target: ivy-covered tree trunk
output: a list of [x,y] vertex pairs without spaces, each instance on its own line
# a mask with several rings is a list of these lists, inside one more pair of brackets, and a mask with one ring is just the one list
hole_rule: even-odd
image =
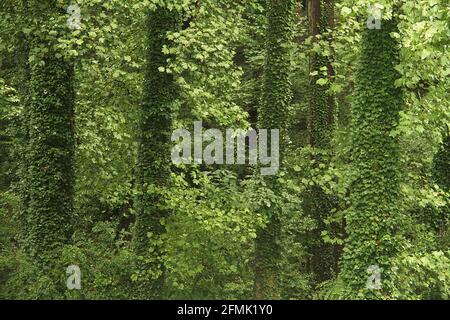
[[[313,74],[310,78],[309,124],[310,138],[310,143],[312,147],[325,148],[328,146],[331,132],[330,131],[329,120],[330,116],[328,108],[329,96],[327,92],[329,88],[329,84],[317,84],[318,79],[327,79],[329,63],[329,58],[317,52],[313,52],[310,57],[310,73]],[[309,3],[308,13],[310,34],[313,38],[313,41],[317,41],[317,36],[325,33],[328,26],[327,13],[328,15],[327,5],[319,0],[310,0]]]
[[[27,229],[26,245],[32,256],[46,264],[51,264],[59,247],[70,240],[72,232],[72,221],[74,190],[74,88],[73,84],[74,72],[73,65],[69,63],[52,49],[52,44],[43,39],[42,35],[35,35],[32,40],[30,47],[32,51],[38,49],[47,48],[47,52],[37,55],[35,60],[30,63],[30,82],[28,87],[30,98],[27,105],[26,118],[28,126],[26,163],[27,169],[23,177],[23,187],[27,193]],[[49,12],[39,13],[42,17],[53,14],[52,8],[48,8]]]
[[448,191],[450,188],[450,171],[448,170],[450,163],[450,131],[448,127],[447,127],[445,132],[443,132],[443,140],[441,148],[438,151],[434,158],[433,165],[433,177],[436,182],[443,190]]
[[25,36],[23,36],[17,49],[16,58],[17,77],[21,83],[19,87],[18,94],[22,105],[25,106],[22,113],[18,116],[16,121],[13,125],[13,132],[15,140],[15,146],[11,151],[13,156],[18,159],[16,166],[16,171],[18,179],[17,184],[17,188],[20,199],[20,207],[18,215],[18,219],[20,222],[18,236],[19,241],[26,244],[26,240],[28,231],[28,214],[29,194],[27,186],[27,174],[29,166],[27,162],[27,151],[29,139],[29,116],[30,108],[27,108],[31,101],[31,96],[29,91],[30,87],[30,65],[28,61],[29,53],[29,43]]
[[400,173],[399,154],[399,144],[396,138],[392,137],[391,133],[398,125],[400,112],[404,106],[401,89],[395,87],[395,80],[400,77],[395,68],[399,61],[399,52],[398,43],[390,34],[397,30],[396,20],[382,20],[381,29],[372,29],[364,28],[362,40],[361,56],[355,80],[355,100],[352,107],[351,146],[352,151],[351,160],[354,168],[350,199],[351,207],[346,215],[348,239],[346,239],[342,261],[342,277],[345,287],[344,298],[377,298],[390,293],[393,285],[390,280],[393,258],[404,249],[404,239],[402,235],[402,214],[399,207],[399,177]]
[[167,32],[176,30],[179,24],[176,12],[160,7],[149,13],[147,20],[147,62],[145,68],[144,93],[140,113],[139,142],[137,170],[136,180],[139,194],[136,199],[136,221],[134,239],[134,246],[138,254],[145,255],[150,252],[151,246],[154,271],[157,273],[149,291],[150,297],[159,298],[164,281],[164,271],[161,266],[161,247],[157,244],[159,236],[163,234],[165,229],[161,222],[162,218],[167,217],[168,213],[161,206],[161,196],[158,189],[167,186],[170,178],[171,142],[173,104],[176,96],[175,84],[173,78],[170,74],[158,70],[166,66],[168,57],[162,52],[164,45],[168,44]]
[[[450,136],[449,127],[447,126],[443,135],[443,144],[434,157],[433,166],[433,178],[443,191],[449,193],[450,191],[450,173],[449,169],[450,163]],[[450,199],[447,199],[446,205],[435,211],[436,213],[432,214],[433,227],[436,229],[441,245],[444,250],[449,247],[450,243]]]
[[[330,57],[313,51],[310,57],[310,75],[309,120],[309,138],[310,144],[317,152],[313,157],[315,170],[319,164],[326,164],[332,132],[332,127],[334,115],[334,97],[328,92],[330,87],[329,82],[333,71]],[[333,245],[323,243],[321,232],[326,229],[324,219],[330,216],[335,201],[323,191],[319,185],[313,185],[305,193],[303,208],[306,214],[313,218],[317,226],[311,232],[308,242],[309,253],[311,257],[310,264],[310,269],[314,275],[315,280],[319,283],[331,278],[336,271],[337,260]],[[319,35],[324,36],[328,28],[332,28],[334,23],[334,0],[308,0],[308,13],[310,34],[316,42]],[[320,79],[329,81],[321,84]]]
[[[7,155],[6,162],[1,164],[3,168],[5,176],[5,187],[11,187],[17,190],[20,206],[15,216],[18,221],[18,231],[14,237],[23,245],[28,235],[27,218],[27,213],[29,193],[27,182],[26,173],[28,169],[27,161],[28,133],[28,116],[29,106],[31,99],[29,92],[30,78],[30,66],[28,61],[30,45],[30,40],[20,26],[29,26],[29,22],[24,12],[31,12],[28,1],[21,0],[13,3],[6,1],[1,3],[0,8],[0,20],[7,21],[6,24],[14,25],[16,29],[21,30],[11,38],[14,45],[14,50],[8,54],[2,52],[4,55],[1,60],[0,74],[6,81],[10,85],[15,88],[14,92],[18,102],[13,103],[5,96],[6,100],[0,101],[0,105],[5,102],[5,109],[0,111],[0,121],[5,123],[4,132],[5,136],[4,140],[0,137],[1,150],[0,153]],[[11,108],[16,104],[23,107],[22,112],[18,113],[12,118],[10,112]],[[10,34],[12,30],[8,30],[2,23],[2,28],[3,32]],[[7,15],[14,11],[16,14]],[[5,119],[6,114],[10,115]]]
[[[288,46],[292,39],[292,23],[295,10],[295,0],[268,0],[268,19],[264,84],[262,103],[259,112],[259,127],[263,129],[280,129],[280,163],[282,163],[282,157],[287,137],[286,127],[287,127],[289,105],[291,101],[291,84],[289,76],[290,64]],[[269,221],[267,227],[258,231],[256,242],[255,273],[255,299],[280,299],[280,293],[278,281],[281,252],[280,244],[281,224],[279,213],[273,208],[269,215]],[[267,182],[273,189],[277,189],[275,177],[267,177]]]

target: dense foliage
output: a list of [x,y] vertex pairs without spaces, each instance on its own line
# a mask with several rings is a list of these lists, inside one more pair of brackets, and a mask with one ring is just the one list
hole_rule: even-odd
[[[387,299],[450,299],[450,130],[450,0],[172,0],[73,0],[0,0],[0,299]],[[280,166],[275,175],[260,175],[261,164],[175,163],[171,160],[173,130],[183,128],[192,132],[195,121],[202,121],[203,129],[280,129]],[[81,288],[68,288],[69,267],[79,267]]]

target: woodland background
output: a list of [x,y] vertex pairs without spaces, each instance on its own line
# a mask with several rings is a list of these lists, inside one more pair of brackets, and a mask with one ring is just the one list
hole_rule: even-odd
[[[175,0],[171,1],[153,0],[0,0],[0,299],[450,299],[449,203],[450,4],[448,0],[369,1],[363,0]],[[261,177],[252,166],[174,166],[170,159],[170,135],[175,128],[190,128],[197,119],[212,128],[280,128],[282,165],[276,177]],[[67,290],[66,267],[77,264],[81,270],[81,290]],[[381,29],[368,29],[368,5],[377,3],[382,10]],[[368,290],[369,266],[381,267],[381,288]],[[73,3],[80,7],[80,28],[68,28],[68,20],[75,17],[66,8]]]

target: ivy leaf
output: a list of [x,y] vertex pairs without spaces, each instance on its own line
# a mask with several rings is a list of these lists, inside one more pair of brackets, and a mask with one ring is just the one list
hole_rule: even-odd
[[321,78],[319,79],[315,82],[319,85],[323,86],[327,84],[328,83],[328,79],[326,78]]

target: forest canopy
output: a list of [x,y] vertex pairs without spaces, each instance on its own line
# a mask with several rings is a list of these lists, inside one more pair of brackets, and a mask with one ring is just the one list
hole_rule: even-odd
[[266,300],[381,299],[450,300],[450,0],[441,0],[83,0],[0,0],[0,299],[251,299]]

